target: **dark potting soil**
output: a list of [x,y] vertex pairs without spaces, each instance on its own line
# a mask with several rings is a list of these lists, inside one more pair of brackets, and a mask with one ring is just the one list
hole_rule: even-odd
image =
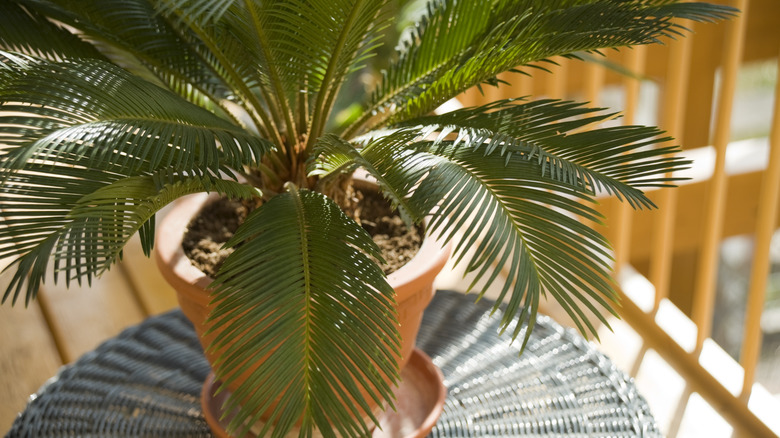
[[[240,201],[218,198],[204,205],[200,213],[193,218],[186,231],[182,245],[185,253],[194,265],[208,275],[214,277],[220,266],[232,250],[222,248],[223,244],[231,238],[238,227],[245,219],[250,209]],[[369,233],[380,248],[387,263],[381,266],[386,274],[395,271],[412,259],[419,249],[422,242],[422,231],[418,226],[410,230],[397,213],[393,212],[385,199],[377,193],[368,191],[357,191],[353,194],[357,201],[356,206],[348,209],[347,214],[357,221]]]

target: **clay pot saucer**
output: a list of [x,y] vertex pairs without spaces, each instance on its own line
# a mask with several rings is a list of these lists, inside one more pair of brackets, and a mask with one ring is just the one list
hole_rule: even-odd
[[[394,392],[396,399],[396,410],[389,409],[380,416],[380,427],[374,430],[371,438],[421,438],[427,436],[441,414],[447,393],[442,374],[427,355],[415,347],[406,367],[401,371],[401,382]],[[213,373],[209,373],[201,394],[201,404],[204,410],[203,414],[213,433],[220,438],[229,438],[225,428],[230,421],[231,415],[221,420],[221,406],[229,394],[226,390],[215,396],[217,386]],[[254,434],[248,433],[246,438],[257,438]]]

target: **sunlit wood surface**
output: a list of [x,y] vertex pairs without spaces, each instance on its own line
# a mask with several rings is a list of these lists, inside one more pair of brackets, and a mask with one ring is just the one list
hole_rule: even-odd
[[[176,308],[175,294],[159,273],[153,260],[143,256],[139,242],[135,239],[125,253],[125,260],[88,287],[73,287],[66,289],[63,284],[49,281],[45,284],[39,298],[27,308],[21,303],[14,307],[7,305],[0,306],[0,433],[4,434],[10,427],[15,417],[24,407],[30,395],[36,392],[45,381],[55,375],[60,366],[72,362],[104,341],[118,334],[125,328],[140,322],[146,317]],[[7,279],[7,273],[0,280],[0,287],[4,290]]]

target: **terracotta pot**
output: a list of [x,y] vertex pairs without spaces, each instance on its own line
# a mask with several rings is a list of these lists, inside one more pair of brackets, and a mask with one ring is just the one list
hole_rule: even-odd
[[[207,195],[199,194],[181,198],[160,223],[156,236],[155,252],[157,263],[165,279],[175,288],[182,311],[193,324],[200,340],[205,350],[215,335],[203,336],[207,328],[205,321],[210,311],[210,298],[207,289],[213,280],[191,264],[182,249],[183,235],[191,219],[201,208],[207,199]],[[443,247],[434,239],[426,239],[415,257],[400,269],[388,276],[388,281],[395,291],[402,343],[400,365],[403,370],[411,356],[424,311],[434,294],[433,281],[445,264],[450,252],[449,246]],[[206,353],[207,360],[212,364],[214,359],[212,354]]]

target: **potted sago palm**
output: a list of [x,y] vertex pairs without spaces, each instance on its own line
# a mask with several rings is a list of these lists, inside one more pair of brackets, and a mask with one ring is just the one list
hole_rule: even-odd
[[[459,235],[453,256],[489,285],[503,266],[509,274],[499,298],[506,302],[504,326],[532,328],[542,293],[555,297],[584,332],[594,331],[583,310],[591,309],[599,319],[615,298],[609,278],[609,244],[584,223],[600,220],[592,205],[597,192],[609,192],[640,208],[654,207],[641,190],[671,184],[669,174],[686,166],[660,129],[638,126],[598,127],[615,115],[577,103],[556,100],[504,99],[483,106],[435,111],[446,102],[472,87],[498,86],[497,75],[509,71],[524,73],[548,58],[651,43],[684,32],[676,20],[715,21],[735,13],[725,6],[660,0],[432,0],[422,4],[412,25],[400,29],[394,20],[400,10],[422,2],[383,0],[4,0],[0,8],[0,257],[14,259],[5,274],[12,277],[2,301],[33,300],[49,268],[65,283],[88,281],[121,260],[123,246],[137,233],[147,256],[155,244],[155,212],[178,198],[204,191],[236,202],[240,214],[222,251],[228,254],[212,273],[181,277],[175,271],[196,269],[179,256],[184,229],[203,201],[188,201],[186,217],[158,234],[161,264],[173,285],[200,286],[198,302],[181,302],[202,338],[216,378],[231,395],[222,411],[233,415],[227,430],[238,437],[253,426],[257,435],[367,436],[383,409],[390,409],[401,366],[411,356],[414,330],[419,318],[401,308],[400,289],[413,282],[424,294],[412,300],[419,310],[430,300],[431,282],[387,278],[381,266],[384,257],[367,231],[378,219],[364,219],[361,198],[384,199],[412,233],[423,230],[432,249],[398,270],[441,269],[443,248]],[[375,188],[354,183],[356,170],[368,175]]]

